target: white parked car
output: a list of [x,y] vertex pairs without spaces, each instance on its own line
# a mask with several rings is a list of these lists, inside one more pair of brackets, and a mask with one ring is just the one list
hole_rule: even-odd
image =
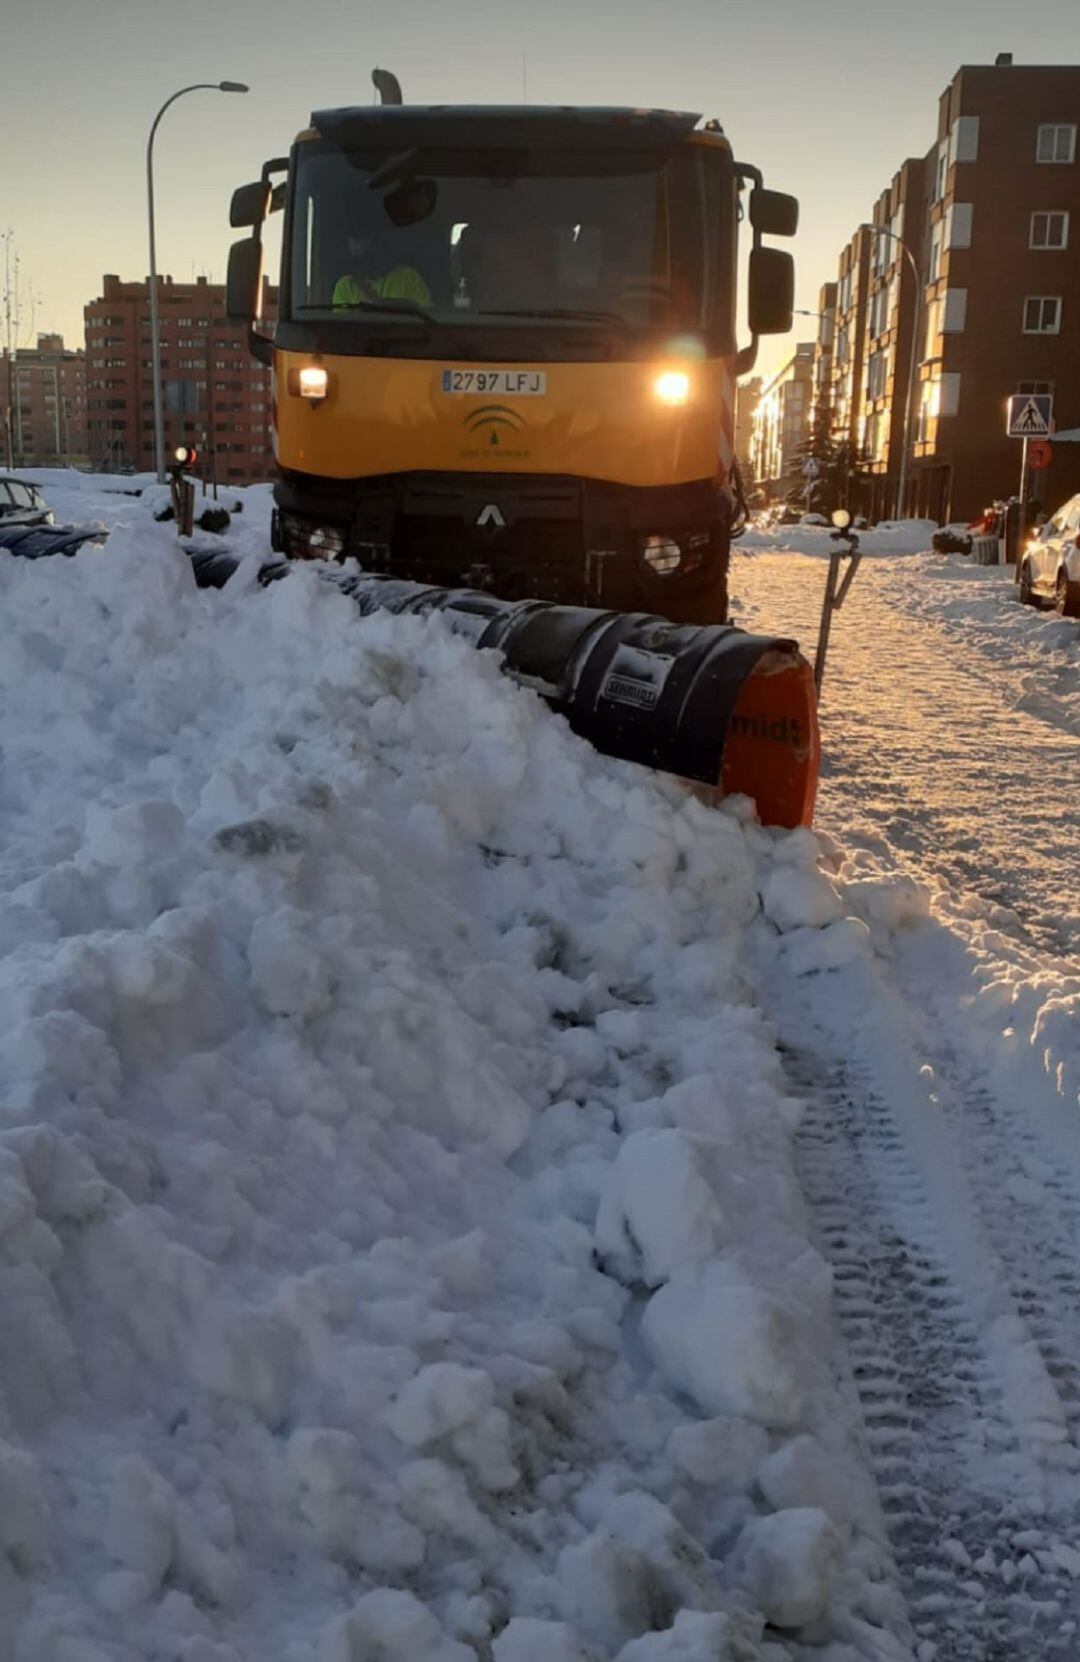
[[37,487],[29,483],[12,477],[0,475],[0,530],[20,525],[33,526],[54,524],[54,516]]
[[1071,499],[1044,525],[1023,550],[1019,576],[1019,597],[1022,603],[1036,604],[1042,601],[1052,602],[1061,615],[1080,618],[1080,493]]

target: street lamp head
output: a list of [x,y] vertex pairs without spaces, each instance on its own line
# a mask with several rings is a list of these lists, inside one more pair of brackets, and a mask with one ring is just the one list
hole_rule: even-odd
[[234,81],[224,80],[218,84],[218,90],[231,93],[246,93],[251,89],[245,84]]

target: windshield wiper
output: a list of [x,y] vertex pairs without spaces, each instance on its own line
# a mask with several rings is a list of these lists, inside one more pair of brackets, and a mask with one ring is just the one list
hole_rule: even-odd
[[537,308],[533,309],[484,309],[473,315],[525,318],[567,320],[612,324],[624,330],[636,330],[642,326],[617,314],[606,311],[564,308]]
[[299,312],[319,311],[323,312],[331,310],[336,314],[348,314],[366,311],[386,313],[415,318],[420,321],[429,322],[433,321],[432,314],[416,302],[405,299],[380,299],[376,300],[364,300],[346,305],[333,306],[322,303],[309,303],[293,309]]

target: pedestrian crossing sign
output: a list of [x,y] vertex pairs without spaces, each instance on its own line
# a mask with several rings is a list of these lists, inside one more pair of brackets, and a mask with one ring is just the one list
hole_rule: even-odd
[[1044,438],[1050,436],[1053,430],[1052,424],[1053,396],[1049,394],[1021,394],[1010,396],[1008,406],[1007,434],[1011,437],[1032,438]]

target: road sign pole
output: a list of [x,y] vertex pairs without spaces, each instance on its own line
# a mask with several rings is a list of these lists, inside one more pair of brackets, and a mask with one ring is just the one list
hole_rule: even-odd
[[1028,466],[1028,450],[1029,440],[1026,435],[1022,441],[1022,460],[1019,493],[1020,503],[1020,524],[1022,530],[1024,523],[1024,518],[1029,471]]

